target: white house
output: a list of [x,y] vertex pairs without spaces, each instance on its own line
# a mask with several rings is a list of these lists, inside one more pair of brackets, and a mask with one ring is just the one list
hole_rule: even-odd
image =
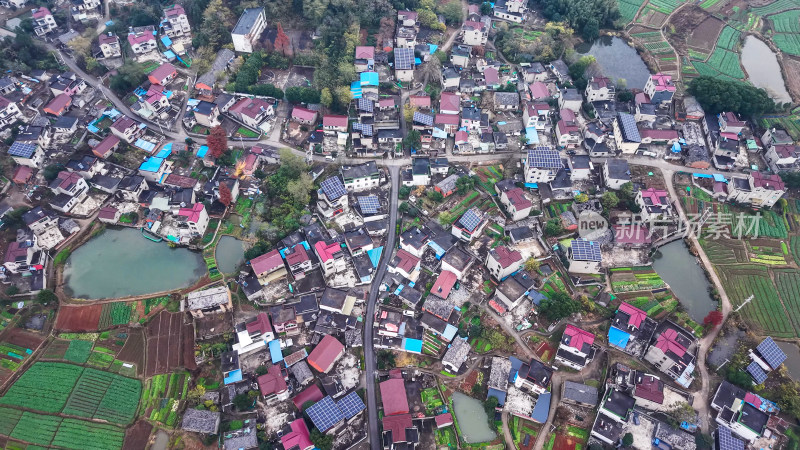
[[572,325],[568,323],[562,336],[555,358],[556,362],[563,364],[576,370],[580,370],[586,366],[593,358],[595,353],[593,346],[595,335]]
[[262,6],[257,8],[248,8],[244,10],[231,33],[231,35],[235,51],[246,53],[253,53],[253,47],[259,40],[267,25],[265,11]]
[[501,245],[489,251],[486,261],[486,266],[491,275],[498,280],[502,280],[506,278],[521,269],[524,263],[522,256],[520,252]]

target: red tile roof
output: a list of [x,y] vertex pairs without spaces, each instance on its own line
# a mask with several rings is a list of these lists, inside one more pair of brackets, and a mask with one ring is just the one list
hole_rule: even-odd
[[618,309],[623,312],[629,315],[629,320],[628,324],[639,328],[643,320],[647,317],[647,314],[643,311],[625,302],[622,302]]
[[651,242],[650,232],[647,226],[635,224],[616,224],[614,227],[615,239],[618,244],[646,244]]
[[393,265],[397,268],[409,274],[413,271],[420,262],[420,259],[412,254],[403,249],[399,249],[395,257],[392,261]]
[[259,389],[262,395],[267,396],[284,392],[288,389],[287,385],[281,370],[280,366],[276,364],[271,366],[268,370],[268,373],[257,378]]
[[59,183],[57,187],[66,190],[70,190],[72,186],[79,182],[82,178],[78,173],[66,171],[62,171],[58,173],[58,174],[56,179]]
[[126,116],[125,115],[112,124],[112,128],[118,131],[123,132],[132,126],[135,126],[139,123],[133,119]]
[[405,441],[405,429],[413,427],[412,419],[410,414],[402,414],[404,415],[389,416],[383,417],[383,431],[392,431],[392,436],[393,442],[401,442]]
[[460,100],[459,96],[453,93],[447,92],[443,92],[440,96],[440,110],[460,111]]
[[500,265],[503,269],[510,267],[514,264],[522,261],[522,256],[520,252],[515,250],[512,250],[505,246],[498,246],[490,252],[492,256]]
[[316,116],[317,112],[300,106],[295,106],[292,111],[291,117],[301,120],[308,121],[314,120]]
[[451,413],[444,413],[439,415],[435,416],[435,420],[437,427],[438,428],[439,428],[453,424],[453,421]]
[[305,403],[310,401],[315,403],[322,399],[324,396],[319,387],[315,384],[313,384],[295,396],[292,400],[297,409],[302,411],[302,407]]
[[143,32],[141,33],[129,33],[127,37],[129,43],[132,46],[152,40],[155,41],[155,36],[150,32]]
[[43,108],[45,112],[55,115],[60,115],[64,113],[67,108],[71,105],[72,100],[70,96],[64,93],[61,93],[53,99]]
[[494,85],[499,83],[499,74],[497,69],[493,67],[489,67],[484,70],[484,76],[486,85]]
[[251,99],[249,98],[242,98],[229,109],[230,112],[239,114],[254,119],[271,107],[270,103],[262,99],[256,98]]
[[656,140],[669,140],[678,139],[678,133],[676,130],[646,129],[641,129],[640,134],[642,138],[650,138]]
[[375,51],[375,47],[371,46],[357,46],[355,50],[355,59],[374,59]]
[[758,408],[760,408],[760,407],[762,403],[761,398],[756,395],[752,393],[748,392],[747,392],[744,397],[744,401],[749,403]]
[[290,254],[285,254],[285,258],[287,263],[291,266],[310,260],[310,259],[303,245],[299,244],[293,247],[293,252]]
[[565,345],[576,349],[585,353],[584,345],[592,346],[595,338],[593,334],[569,324],[566,327],[562,341]]
[[300,450],[304,450],[314,446],[310,438],[310,434],[304,419],[302,418],[297,418],[289,424],[291,431],[281,437],[281,442],[286,450],[296,448]]
[[271,272],[283,266],[283,260],[278,250],[272,250],[272,251],[253,259],[250,262],[252,268],[256,276],[260,276],[263,274]]
[[665,190],[660,190],[653,188],[648,188],[648,189],[641,191],[642,199],[650,199],[652,205],[661,205],[665,206],[669,204],[668,195]]
[[344,351],[344,346],[334,337],[326,334],[320,342],[309,355],[307,359],[309,365],[318,371],[326,374],[332,367],[335,362],[341,355]]
[[410,105],[423,108],[431,108],[431,101],[430,96],[413,95],[415,96],[410,96]]
[[23,184],[27,182],[33,174],[33,170],[31,167],[19,165],[15,170],[12,179],[12,181],[19,184]]
[[192,188],[197,185],[198,181],[197,179],[186,176],[183,176],[176,173],[170,173],[165,179],[163,184],[173,186],[184,188]]
[[105,206],[99,210],[98,217],[98,218],[103,219],[112,220],[115,218],[118,211],[116,208],[109,206]]
[[205,207],[202,203],[196,203],[190,208],[180,208],[178,215],[185,217],[187,222],[196,223],[200,220],[201,214]]
[[341,251],[341,245],[339,242],[335,242],[327,243],[323,241],[319,241],[314,244],[316,252],[323,263],[333,258],[334,258],[335,253]]
[[551,96],[550,92],[546,84],[538,81],[533,83],[529,87],[530,91],[533,99],[537,99],[546,98]]
[[452,288],[457,281],[457,277],[454,273],[447,270],[443,270],[439,275],[436,280],[431,289],[430,293],[439,297],[443,299],[447,299]]
[[257,315],[256,320],[246,324],[246,329],[249,334],[252,334],[259,331],[262,335],[274,332],[270,323],[269,317],[266,313],[262,312]]
[[41,7],[32,11],[32,17],[35,19],[40,19],[45,17],[49,15],[52,15],[49,9],[45,7]]
[[511,204],[515,206],[517,210],[525,209],[532,206],[534,204],[524,195],[524,191],[520,188],[516,187],[505,193]]
[[660,404],[662,404],[664,400],[664,394],[663,392],[664,386],[662,381],[656,377],[651,375],[643,375],[640,382],[635,385],[634,396]]
[[324,115],[323,118],[323,127],[348,127],[348,117],[341,115]]
[[395,378],[380,383],[380,390],[383,407],[384,415],[389,416],[409,413],[409,408],[404,380]]
[[101,34],[98,38],[100,44],[106,44],[117,43],[120,41],[119,40],[118,36],[112,34],[108,34],[104,33],[105,34]]
[[678,333],[675,329],[670,328],[663,331],[658,337],[655,346],[665,354],[669,352],[675,354],[678,358],[682,358],[686,351],[684,347],[676,341]]
[[757,172],[752,172],[751,175],[753,179],[753,185],[756,189],[759,187],[772,190],[785,190],[785,185],[779,175],[775,174],[770,175]]
[[435,119],[435,124],[448,125],[459,125],[460,121],[459,115],[455,114],[436,114]]
[[120,142],[120,140],[115,134],[110,134],[96,146],[92,150],[95,155],[101,158],[106,158]]
[[148,77],[157,84],[163,83],[168,77],[175,76],[177,72],[176,68],[170,63],[167,62],[162,64],[152,72],[150,73]]
[[464,22],[462,28],[471,29],[476,29],[481,31],[485,28],[485,24],[483,22],[469,21],[469,20]]

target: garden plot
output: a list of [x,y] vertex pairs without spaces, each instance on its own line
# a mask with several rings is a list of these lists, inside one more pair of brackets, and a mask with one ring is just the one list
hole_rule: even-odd
[[741,240],[731,239],[699,239],[700,244],[711,262],[715,265],[722,264],[734,264],[747,262],[747,253]]
[[611,275],[611,285],[614,292],[648,291],[665,287],[667,285],[654,270],[649,266],[641,266],[639,267],[627,267],[610,269]]
[[21,364],[33,354],[42,343],[43,339],[38,335],[16,328],[8,330],[5,334],[4,338],[0,343],[0,382],[4,382],[11,374],[19,368]]
[[112,423],[125,424],[130,423],[135,416],[142,384],[137,380],[89,368],[85,369],[79,366],[63,363],[37,362],[17,380],[0,400],[1,404],[23,407],[49,413],[58,413],[89,418],[105,420]]
[[157,375],[146,381],[142,394],[140,406],[140,412],[143,416],[148,418],[153,421],[159,422],[171,428],[175,426],[177,422],[177,412],[186,396],[188,390],[188,386],[191,376],[185,372],[177,372],[179,373]]
[[644,2],[644,0],[617,0],[622,22],[629,23],[633,21],[642,5]]
[[96,423],[77,419],[54,416],[44,415],[7,408],[0,408],[0,434],[36,445],[79,450],[106,450],[121,449],[125,432],[120,428],[112,425]]
[[764,332],[777,337],[797,337],[797,330],[790,316],[798,317],[797,323],[800,323],[800,310],[785,308],[778,295],[777,289],[770,278],[768,269],[763,265],[742,264],[735,266],[722,266],[716,267],[726,293],[730,299],[734,308],[742,305],[747,298],[753,295],[754,299],[745,306],[740,313],[742,317],[754,326],[759,328]]
[[749,261],[753,263],[768,265],[787,265],[785,255],[789,253],[786,244],[781,242],[760,239],[758,240],[749,240],[745,242],[748,252]]

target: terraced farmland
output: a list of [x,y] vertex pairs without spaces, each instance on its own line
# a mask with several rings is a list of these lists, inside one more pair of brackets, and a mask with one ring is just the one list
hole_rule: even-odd
[[629,23],[633,21],[639,9],[644,2],[644,0],[618,0],[618,5],[622,21]]
[[709,259],[714,265],[721,264],[733,264],[746,262],[748,258],[745,250],[741,242],[737,240],[709,239],[701,239],[700,243]]
[[62,413],[82,417],[106,420],[113,423],[128,424],[134,419],[141,393],[141,383],[137,380],[94,369],[88,368],[83,372]]
[[62,363],[38,362],[30,367],[11,387],[8,391],[0,400],[0,404],[19,406],[45,412],[56,413],[61,411],[83,370],[83,367]]
[[[8,408],[0,408],[0,435],[6,436],[36,445],[78,450],[116,450],[122,447],[125,432],[120,428],[113,425],[103,424],[76,419],[40,414]],[[28,445],[28,449],[35,448]]]
[[[741,316],[747,321],[764,332],[777,337],[796,337],[798,329],[789,317],[776,288],[769,276],[769,272],[765,266],[744,264],[735,266],[717,266],[717,271],[720,276],[725,290],[731,301],[734,308],[738,307],[751,295],[756,296],[740,312]],[[790,314],[800,314],[800,310],[793,310]]]

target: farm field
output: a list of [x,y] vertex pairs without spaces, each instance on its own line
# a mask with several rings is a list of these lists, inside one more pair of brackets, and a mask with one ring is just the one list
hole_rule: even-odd
[[0,341],[0,384],[8,379],[20,366],[23,362],[31,356],[38,347],[42,344],[43,340],[40,336],[23,330],[18,328],[14,328],[5,333],[3,341]]
[[144,371],[146,376],[150,377],[156,374],[173,372],[177,367],[183,367],[192,370],[196,367],[194,356],[194,333],[193,324],[184,324],[182,313],[171,313],[163,310],[146,325],[147,349],[147,363]]
[[754,299],[741,309],[741,316],[751,324],[764,332],[776,337],[792,338],[797,336],[800,329],[796,324],[800,324],[800,309],[793,307],[795,300],[788,289],[792,281],[788,279],[781,282],[781,286],[785,293],[785,304],[778,294],[778,290],[770,278],[769,270],[765,265],[745,264],[728,266],[719,266],[715,268],[731,301],[734,308],[740,306],[749,296],[754,295]]
[[185,372],[176,372],[178,373],[157,375],[146,381],[142,393],[140,407],[140,411],[142,415],[154,421],[159,422],[169,427],[174,427],[177,422],[177,412],[180,408],[180,404],[186,396],[188,390],[188,386],[191,376]]
[[135,416],[141,391],[141,384],[138,380],[90,368],[85,368],[67,363],[37,362],[20,377],[0,400],[0,404],[29,408],[47,413],[59,413],[88,418],[100,419],[124,425],[131,422]]
[[639,267],[630,267],[610,269],[611,275],[611,285],[614,292],[623,292],[651,290],[665,287],[667,285],[654,270],[649,266],[643,266]]
[[124,430],[113,425],[96,423],[72,418],[65,418],[28,412],[10,408],[0,407],[0,434],[36,445],[79,450],[112,450],[119,449],[123,446]]
[[796,140],[800,140],[800,115],[796,108],[791,115],[772,115],[762,116],[759,120],[759,125],[764,128],[778,127],[785,130]]
[[644,0],[618,0],[617,2],[621,16],[621,20],[626,23],[629,23],[633,21],[641,6],[644,2]]

